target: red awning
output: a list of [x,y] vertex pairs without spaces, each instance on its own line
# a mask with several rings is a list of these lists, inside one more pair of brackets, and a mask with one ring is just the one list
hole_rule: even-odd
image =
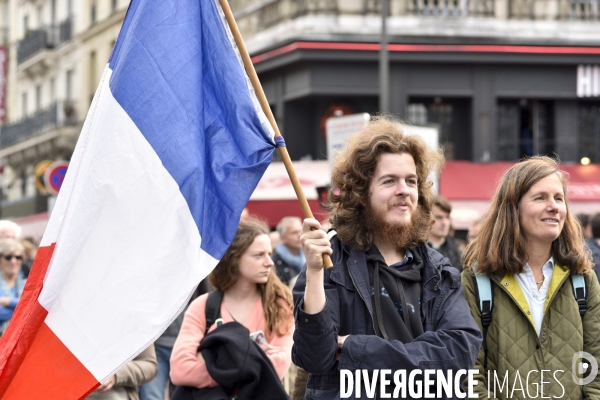
[[[440,179],[440,191],[441,195],[451,200],[488,200],[492,197],[498,182],[506,170],[515,163],[504,162],[488,163],[476,163],[465,161],[448,161],[445,166]],[[563,164],[560,169],[567,172],[569,179],[568,196],[570,201],[600,201],[600,165]]]
[[[290,216],[295,216],[304,219],[304,215],[301,208],[298,199],[292,200],[282,200],[258,201],[252,200],[247,204],[247,208],[250,214],[265,219],[270,227],[275,227],[283,217]],[[317,220],[321,221],[327,218],[327,212],[321,206],[318,200],[308,200],[312,213]]]
[[448,161],[445,166],[441,175],[439,186],[440,194],[450,200],[489,200],[492,196],[496,187],[497,183],[504,172],[513,164],[508,162],[498,163],[474,163],[466,161]]
[[[282,162],[272,162],[261,179],[247,206],[249,212],[266,220],[272,228],[285,216],[296,216],[303,219],[304,215],[298,201],[285,167]],[[328,161],[294,161],[294,168],[314,216],[319,220],[326,218],[326,212],[320,205],[317,194],[317,187],[329,185],[330,181],[330,173]]]
[[[451,218],[455,229],[467,229],[472,223],[489,209],[490,203],[498,182],[506,170],[514,164],[509,162],[483,163],[476,163],[465,161],[448,161],[441,175],[440,182],[440,194],[449,199],[453,207]],[[569,178],[568,195],[571,212],[575,214],[580,213],[592,214],[600,211],[600,165],[590,165],[586,166],[575,164],[563,164],[560,169],[567,173]]]

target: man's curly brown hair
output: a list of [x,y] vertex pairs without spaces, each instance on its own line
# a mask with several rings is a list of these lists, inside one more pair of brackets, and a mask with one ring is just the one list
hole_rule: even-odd
[[331,221],[341,241],[355,245],[359,250],[366,251],[372,247],[376,231],[367,220],[370,199],[369,188],[381,155],[386,153],[397,154],[406,153],[412,156],[415,163],[418,180],[418,205],[430,222],[420,229],[419,237],[422,242],[427,240],[429,229],[435,220],[431,212],[434,195],[432,188],[433,182],[426,180],[432,171],[440,172],[444,162],[444,157],[441,151],[436,151],[429,148],[421,137],[414,135],[404,135],[402,123],[391,116],[379,116],[374,118],[364,130],[349,139],[347,149],[336,158],[332,171],[332,187],[329,192],[328,197],[332,210]]

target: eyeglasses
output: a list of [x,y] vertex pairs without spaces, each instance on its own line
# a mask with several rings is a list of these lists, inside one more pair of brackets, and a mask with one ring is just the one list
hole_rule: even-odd
[[3,258],[7,261],[12,261],[10,260],[14,258],[18,261],[22,261],[23,260],[23,256],[19,255],[4,255]]

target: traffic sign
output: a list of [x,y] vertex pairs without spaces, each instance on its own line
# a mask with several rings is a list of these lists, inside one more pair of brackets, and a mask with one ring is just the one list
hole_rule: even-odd
[[67,170],[69,163],[65,161],[57,161],[48,166],[44,174],[44,179],[46,188],[50,194],[57,195],[64,180]]

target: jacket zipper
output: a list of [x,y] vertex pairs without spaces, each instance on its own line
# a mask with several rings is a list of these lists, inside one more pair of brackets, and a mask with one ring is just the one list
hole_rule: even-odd
[[[551,297],[548,301],[548,308],[549,308],[553,300],[557,295],[557,294],[562,287],[565,283],[565,281],[570,278],[568,277],[571,275],[566,275],[563,279],[560,284],[553,293]],[[536,335],[536,339],[541,349],[543,348],[539,335]],[[544,322],[546,319],[547,315],[545,311],[544,314],[541,326],[543,330],[544,327]],[[546,365],[545,359],[543,356],[542,359],[543,366],[545,369]]]
[[[503,286],[494,281],[495,284],[502,289],[517,306],[524,316],[523,311],[516,300],[514,298]],[[548,308],[550,305],[560,289],[561,289],[569,275],[567,275],[553,293],[551,297],[548,302]],[[536,342],[540,349],[543,347],[540,338],[536,333]],[[542,363],[542,367],[545,368],[546,364],[544,357],[541,357]],[[546,319],[546,312],[544,315],[542,322],[542,327],[544,326],[544,322]]]
[[[358,288],[356,284],[349,265],[349,261],[347,261],[347,264],[348,272],[351,278],[353,284],[356,290],[358,291],[359,295],[365,304],[366,305],[368,304],[367,303],[361,292]],[[371,316],[372,324],[375,334],[377,334],[377,330],[375,329],[375,325],[373,315],[369,310]],[[379,395],[376,393],[375,399],[379,399]],[[367,309],[369,309],[368,307],[367,305]]]
[[[440,283],[442,279],[441,276],[441,272],[440,270],[439,276],[434,274],[422,285],[422,291],[426,286],[427,284],[435,278],[439,277],[438,288],[441,286]],[[427,261],[428,264],[432,266],[433,270],[437,272],[431,261],[426,251],[423,255],[424,261]],[[434,313],[432,309],[430,314],[433,320],[433,318]],[[435,302],[432,303],[432,308],[435,307]],[[420,305],[423,306],[424,304],[423,299],[421,299],[422,304]],[[424,316],[425,313],[422,307],[421,308]],[[423,324],[425,324],[424,317],[422,323]],[[441,293],[441,288],[440,290],[440,295]]]

